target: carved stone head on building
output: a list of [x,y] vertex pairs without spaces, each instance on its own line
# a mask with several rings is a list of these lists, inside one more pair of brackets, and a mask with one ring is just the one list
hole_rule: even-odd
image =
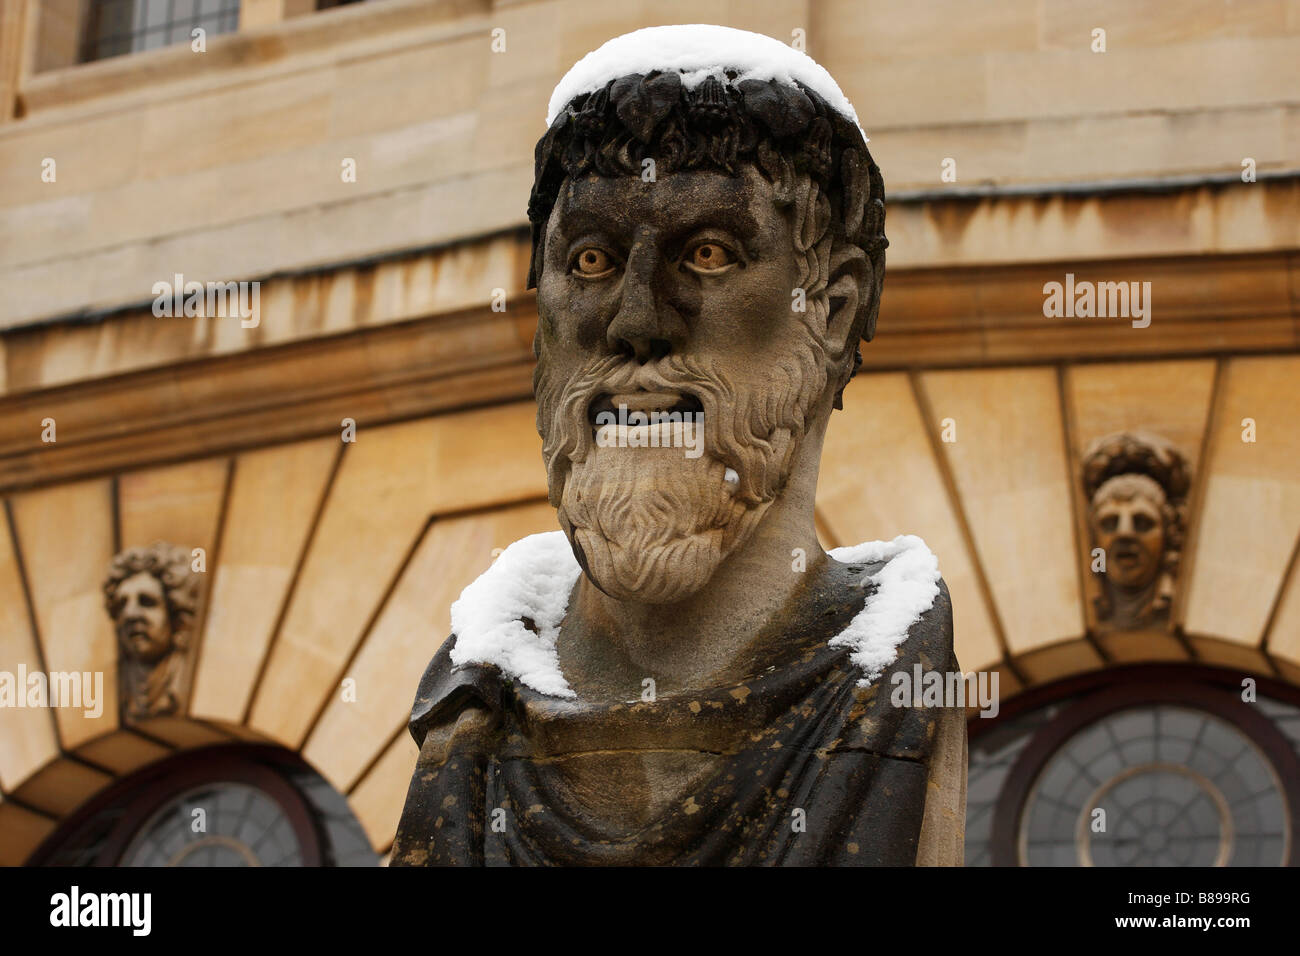
[[1187,462],[1178,450],[1159,436],[1135,433],[1120,433],[1097,440],[1086,452],[1083,462],[1083,483],[1089,502],[1089,523],[1093,546],[1104,551],[1104,560],[1091,562],[1103,589],[1096,602],[1099,621],[1114,628],[1132,628],[1166,619],[1172,599],[1184,537],[1186,497],[1190,484]]
[[[746,78],[733,71],[696,76],[652,69],[655,49],[647,47],[645,69],[629,59],[626,74],[610,80],[594,60],[589,82],[580,63],[552,97],[549,130],[536,149],[535,185],[528,205],[534,243],[529,284],[537,288],[536,391],[550,497],[579,562],[594,584],[612,597],[667,604],[699,591],[724,561],[746,543],[798,468],[815,470],[826,420],[861,361],[858,342],[873,337],[885,263],[883,182],[851,110],[836,85]],[[644,427],[657,414],[685,416],[685,426]],[[621,440],[650,444],[626,455]]]
[[190,552],[159,541],[151,546],[126,549],[113,559],[104,586],[106,606],[112,618],[119,643],[119,678],[121,707],[125,719],[139,719],[176,713],[187,691],[187,661],[197,605],[197,577],[192,573]]

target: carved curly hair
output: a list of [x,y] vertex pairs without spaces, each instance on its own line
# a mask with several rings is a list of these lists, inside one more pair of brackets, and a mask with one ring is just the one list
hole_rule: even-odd
[[735,83],[736,73],[726,73],[726,82],[713,75],[688,91],[675,71],[617,77],[598,90],[577,96],[567,104],[535,147],[535,181],[528,206],[533,248],[527,288],[535,288],[542,270],[546,226],[565,180],[592,173],[604,176],[641,175],[646,159],[654,159],[656,175],[705,168],[737,176],[744,164],[752,164],[777,187],[777,203],[797,206],[802,224],[795,238],[806,260],[802,280],[809,298],[824,292],[832,265],[832,246],[856,246],[865,254],[873,279],[869,296],[857,306],[853,329],[854,355],[842,388],[862,364],[857,342],[873,338],[884,276],[886,240],[883,178],[857,126],[810,88],[750,79]]
[[103,585],[105,604],[110,616],[114,616],[117,591],[122,582],[139,573],[146,572],[158,579],[163,587],[173,633],[179,647],[188,634],[193,623],[198,603],[198,580],[191,569],[191,554],[184,549],[160,541],[148,547],[136,547],[125,550],[114,557]]

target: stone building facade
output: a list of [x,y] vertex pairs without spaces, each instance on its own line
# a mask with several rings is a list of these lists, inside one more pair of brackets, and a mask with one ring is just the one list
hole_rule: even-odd
[[[261,862],[373,862],[388,852],[416,753],[404,725],[417,678],[447,629],[449,604],[515,538],[554,528],[534,422],[526,204],[549,91],[567,66],[611,36],[656,23],[717,22],[799,43],[834,75],[858,109],[887,186],[888,267],[878,331],[828,433],[817,506],[826,547],[915,532],[937,553],[952,596],[961,666],[998,677],[998,716],[971,715],[967,863],[1280,863],[1300,860],[1300,414],[1300,1],[1158,2],[803,0],[596,3],[582,0],[204,0],[127,4],[90,0],[0,0],[0,702],[6,674],[104,674],[101,707],[0,706],[0,862],[232,862],[254,852],[229,833],[196,849],[158,821],[176,803],[231,800],[279,835]],[[159,542],[190,555],[198,592],[182,666],[137,708],[118,698],[126,627],[104,589],[115,556]],[[141,577],[134,593],[171,593]]]

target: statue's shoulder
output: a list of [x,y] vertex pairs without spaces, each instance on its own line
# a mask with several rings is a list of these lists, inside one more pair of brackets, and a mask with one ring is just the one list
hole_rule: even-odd
[[[510,670],[515,656],[534,661],[547,659],[545,641],[538,635],[558,628],[580,569],[563,532],[559,530],[526,536],[507,547],[490,566],[463,590],[451,609],[452,632],[434,656],[419,683],[408,726],[416,744],[422,746],[430,728],[451,722],[469,705],[500,713],[507,675],[514,681],[522,676]],[[563,688],[564,682],[556,667],[529,670],[521,679],[547,690],[546,679]],[[457,658],[464,663],[456,664],[451,656],[458,647]]]
[[453,634],[444,641],[426,669],[419,683],[408,724],[408,728],[417,746],[422,747],[430,730],[444,723],[454,722],[458,714],[468,705],[476,705],[494,711],[499,710],[503,689],[499,668],[489,664],[475,664],[457,665],[452,662],[451,653],[457,637]]
[[[880,629],[889,632],[892,648],[886,653],[883,644],[864,647],[853,659],[853,675],[857,678],[856,697],[839,732],[839,749],[864,750],[885,757],[914,762],[928,761],[939,744],[938,732],[942,728],[964,728],[964,722],[945,721],[945,711],[952,709],[944,699],[926,696],[926,689],[938,686],[941,690],[949,684],[949,675],[961,672],[954,652],[952,606],[946,583],[936,575],[928,605],[888,626],[888,613],[879,615]],[[879,655],[870,654],[873,646],[879,648]],[[891,608],[876,608],[888,612]]]
[[941,576],[936,580],[938,592],[929,608],[909,628],[908,642],[915,641],[929,656],[946,657],[953,654],[953,617],[950,593],[944,580]]
[[[952,604],[947,584],[940,575],[934,578],[934,594],[927,608],[917,610],[904,633],[898,633],[895,662],[886,669],[891,671],[918,662],[924,663],[927,668],[944,669],[955,660]],[[874,562],[867,565],[867,573],[873,575],[883,569],[886,562]],[[876,583],[868,597],[868,603],[883,585]],[[880,619],[884,609],[877,603],[874,609]]]
[[890,661],[921,657],[929,667],[946,668],[953,658],[953,623],[950,593],[939,571],[938,559],[919,536],[900,534],[891,541],[877,541],[833,549],[828,553],[837,565],[837,577],[868,589],[861,611],[831,643],[852,647],[854,661],[873,674],[888,668]]

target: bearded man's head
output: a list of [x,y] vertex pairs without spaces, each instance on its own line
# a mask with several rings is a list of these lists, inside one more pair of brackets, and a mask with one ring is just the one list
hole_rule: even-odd
[[824,423],[861,361],[858,342],[873,336],[884,271],[884,185],[853,114],[827,73],[802,54],[769,39],[776,62],[802,61],[785,73],[720,60],[694,63],[673,48],[687,28],[657,28],[614,40],[591,56],[615,63],[638,63],[644,47],[619,51],[618,43],[651,33],[670,68],[618,75],[584,60],[572,72],[588,77],[558,87],[549,129],[536,148],[535,182],[528,210],[534,236],[529,286],[538,288],[535,391],[550,497],[581,566],[595,586],[615,598],[651,603],[675,602],[697,592],[750,537],[787,484],[802,441]]

